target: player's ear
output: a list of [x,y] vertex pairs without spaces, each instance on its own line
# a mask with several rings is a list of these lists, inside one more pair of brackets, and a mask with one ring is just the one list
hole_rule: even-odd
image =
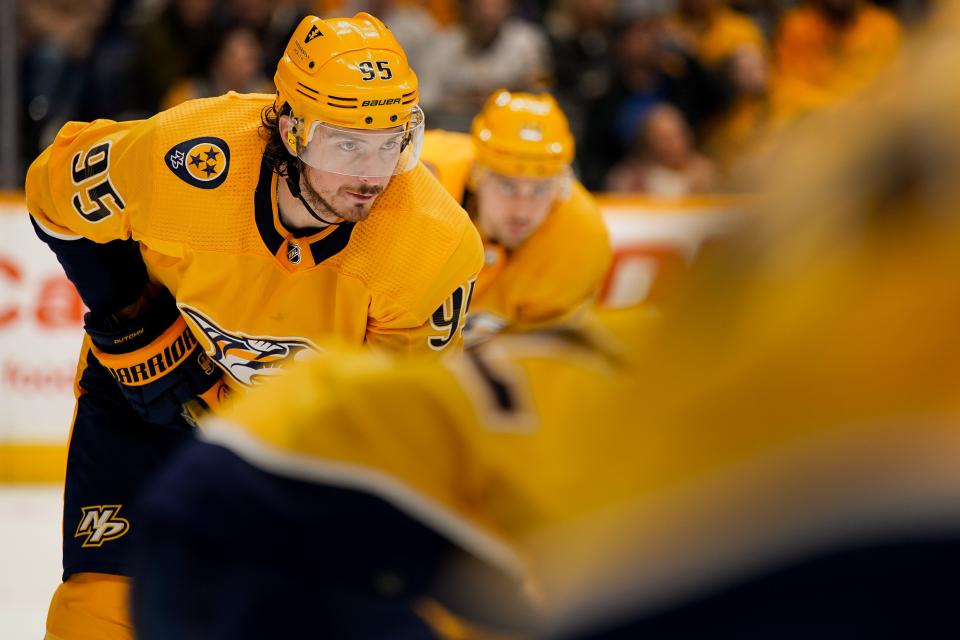
[[279,132],[284,145],[289,153],[293,156],[297,157],[297,137],[296,124],[290,115],[280,115],[278,122]]

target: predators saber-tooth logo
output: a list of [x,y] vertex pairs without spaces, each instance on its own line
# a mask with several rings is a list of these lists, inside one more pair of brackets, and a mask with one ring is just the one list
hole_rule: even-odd
[[258,378],[269,376],[280,372],[281,368],[319,349],[307,339],[295,337],[249,336],[241,333],[228,331],[220,327],[209,318],[192,307],[180,305],[181,310],[203,333],[213,346],[213,352],[207,352],[230,376],[243,385],[249,386],[258,382]]
[[126,534],[130,528],[128,519],[117,517],[123,505],[95,505],[81,508],[82,516],[75,533],[74,538],[85,537],[82,548],[100,547],[104,542],[116,539]]

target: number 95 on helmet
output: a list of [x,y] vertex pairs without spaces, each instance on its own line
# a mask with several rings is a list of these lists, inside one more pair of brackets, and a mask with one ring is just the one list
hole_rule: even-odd
[[277,88],[276,107],[279,112],[285,103],[290,105],[293,126],[285,141],[305,164],[317,170],[343,175],[370,177],[385,177],[410,171],[417,165],[423,141],[424,115],[419,106],[418,82],[401,46],[383,23],[369,14],[359,13],[352,18],[321,19],[311,16],[303,19],[295,31],[278,65],[274,80]]

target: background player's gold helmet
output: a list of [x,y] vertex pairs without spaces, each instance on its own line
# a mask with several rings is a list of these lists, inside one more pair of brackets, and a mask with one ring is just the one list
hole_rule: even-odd
[[476,148],[476,164],[506,176],[532,178],[557,176],[566,173],[574,156],[574,141],[566,118],[556,101],[548,94],[515,93],[505,90],[499,90],[489,97],[482,110],[474,119],[471,132]]
[[[399,173],[415,167],[422,141],[423,114],[419,107],[418,81],[400,44],[381,21],[367,13],[358,13],[352,18],[335,18],[324,20],[310,15],[303,19],[293,34],[279,63],[274,79],[277,90],[276,106],[278,110],[286,103],[290,105],[295,127],[287,140],[306,164],[325,170],[360,175],[359,170],[369,175]],[[318,128],[328,131],[349,129],[363,131],[386,165],[396,159],[397,166],[388,170],[377,166],[359,169],[343,168],[331,154],[312,150],[311,141],[317,136]],[[401,146],[392,146],[398,130],[407,131]],[[397,158],[391,151],[401,149],[405,152]]]

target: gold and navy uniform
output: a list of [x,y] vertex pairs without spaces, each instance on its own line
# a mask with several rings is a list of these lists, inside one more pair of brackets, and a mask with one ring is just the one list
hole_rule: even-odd
[[[572,180],[571,191],[556,203],[541,226],[516,250],[508,251],[496,243],[484,239],[485,261],[474,291],[468,328],[468,340],[477,339],[508,326],[522,327],[563,320],[588,305],[598,291],[608,270],[612,256],[608,233],[599,208],[579,181]],[[472,138],[466,134],[435,130],[426,133],[421,157],[453,197],[462,202],[468,202],[469,181],[475,155]]]
[[[459,347],[471,289],[482,263],[482,242],[466,214],[423,166],[392,178],[363,222],[334,225],[303,238],[282,226],[277,209],[277,177],[265,159],[260,114],[274,96],[232,94],[189,102],[144,121],[68,123],[29,169],[26,182],[27,205],[37,234],[53,249],[90,310],[108,314],[135,302],[149,281],[170,290],[194,337],[225,373],[224,378],[235,389],[248,389],[295,361],[322,350],[329,339],[410,354],[441,354]],[[129,531],[137,530],[136,496],[143,483],[171,451],[193,435],[186,421],[162,427],[144,422],[128,406],[107,369],[90,353],[87,337],[78,372],[78,407],[71,433],[64,518],[64,578],[83,572],[129,575],[125,557]],[[144,367],[114,372],[118,377],[150,374]]]

